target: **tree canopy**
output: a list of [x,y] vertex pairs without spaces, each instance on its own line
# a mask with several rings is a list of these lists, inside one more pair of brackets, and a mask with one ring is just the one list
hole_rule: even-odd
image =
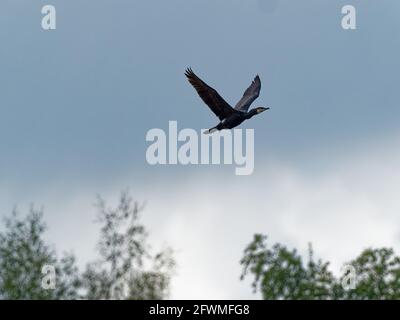
[[278,243],[268,247],[266,235],[256,234],[252,242],[246,247],[241,263],[243,270],[241,280],[250,275],[254,278],[252,284],[255,292],[260,292],[263,299],[288,299],[292,300],[307,299],[400,299],[400,257],[394,255],[394,251],[388,248],[374,249],[366,249],[357,257],[346,264],[345,273],[339,277],[335,277],[329,269],[329,262],[314,259],[312,245],[309,246],[308,258],[305,262],[296,249],[290,250],[285,246]]
[[[139,213],[144,209],[125,192],[120,197],[118,205],[114,208],[108,208],[106,202],[99,197],[97,202],[98,212],[97,222],[100,226],[100,234],[97,246],[98,258],[94,261],[88,262],[85,270],[80,271],[77,266],[75,256],[71,253],[59,256],[54,248],[45,241],[44,234],[46,230],[42,211],[32,208],[26,217],[21,217],[15,209],[11,215],[5,218],[4,227],[0,234],[0,299],[162,299],[167,297],[169,292],[169,285],[175,264],[171,249],[167,248],[155,254],[151,254],[146,227],[139,222]],[[53,269],[55,274],[50,274]]]

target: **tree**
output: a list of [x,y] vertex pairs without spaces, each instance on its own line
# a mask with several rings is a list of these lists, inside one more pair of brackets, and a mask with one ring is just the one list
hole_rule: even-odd
[[284,245],[276,244],[268,249],[267,242],[267,236],[256,234],[253,240],[246,248],[241,262],[243,269],[241,277],[242,281],[247,275],[252,274],[254,279],[252,284],[255,292],[260,291],[264,299],[400,299],[400,258],[395,256],[393,249],[366,249],[355,259],[347,264],[355,271],[354,288],[346,288],[343,283],[349,281],[349,273],[344,274],[340,278],[336,278],[329,270],[329,262],[314,261],[312,248],[310,244],[308,261],[304,263],[302,258],[295,250],[289,251]]
[[356,276],[356,287],[352,290],[344,290],[342,285],[338,285],[343,282],[346,275],[343,275],[335,286],[335,293],[337,298],[346,299],[400,299],[400,257],[394,255],[394,249],[386,248],[374,249],[370,248],[365,250],[355,259],[347,264],[354,268]]
[[102,224],[98,246],[100,257],[96,262],[88,264],[87,268],[83,276],[83,281],[88,299],[161,299],[167,297],[170,280],[174,266],[171,249],[168,248],[152,256],[147,243],[147,233],[145,227],[138,222],[139,214],[143,208],[126,193],[122,193],[117,208],[107,208],[106,203],[99,196],[97,205],[99,209],[98,222]]
[[[60,259],[57,258],[56,252],[47,245],[43,239],[43,235],[46,229],[46,225],[42,220],[42,212],[31,208],[30,213],[24,218],[20,218],[16,210],[14,210],[11,216],[5,219],[5,230],[0,233],[0,299],[73,299],[78,298],[78,288],[80,284],[78,273],[73,255],[65,255]],[[48,279],[55,281],[54,289],[46,287],[46,275],[43,268],[45,266],[50,266],[55,268],[55,275],[54,279]]]
[[[174,262],[172,255],[172,250],[168,248],[154,255],[150,255],[150,249],[147,243],[148,234],[144,226],[139,223],[139,214],[143,208],[133,201],[126,192],[121,195],[118,206],[113,209],[107,208],[105,202],[99,197],[98,204],[99,211],[98,221],[101,225],[98,247],[99,258],[94,262],[89,262],[84,272],[80,273],[76,265],[76,260],[73,254],[65,254],[59,259],[54,249],[44,241],[44,235],[47,226],[43,221],[43,213],[32,208],[27,216],[20,218],[15,209],[11,216],[6,218],[4,231],[0,233],[0,299],[161,299],[167,297],[171,277],[173,272]],[[54,268],[54,275],[47,273],[46,267]],[[49,285],[53,279],[54,286]]]

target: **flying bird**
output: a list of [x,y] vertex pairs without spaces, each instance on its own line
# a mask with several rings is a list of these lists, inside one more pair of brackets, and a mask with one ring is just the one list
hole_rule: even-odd
[[190,83],[195,89],[204,102],[219,119],[220,121],[218,125],[204,132],[206,134],[225,129],[232,129],[239,125],[244,121],[251,118],[255,115],[263,112],[269,109],[269,107],[257,107],[249,110],[250,105],[258,98],[261,87],[261,82],[258,75],[255,77],[251,84],[246,90],[241,98],[234,108],[229,105],[219,94],[216,90],[209,86],[194,73],[190,67],[184,72]]

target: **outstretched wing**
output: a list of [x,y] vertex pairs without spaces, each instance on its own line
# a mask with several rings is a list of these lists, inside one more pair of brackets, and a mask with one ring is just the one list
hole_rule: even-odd
[[260,92],[261,86],[261,82],[259,76],[257,75],[254,79],[249,87],[245,91],[243,96],[237,104],[236,103],[235,110],[236,110],[244,112],[247,112],[250,106],[258,97]]
[[193,72],[191,68],[187,68],[185,74],[192,86],[193,86],[201,98],[204,102],[217,116],[221,121],[236,112],[218,93],[217,91],[209,86],[204,82]]

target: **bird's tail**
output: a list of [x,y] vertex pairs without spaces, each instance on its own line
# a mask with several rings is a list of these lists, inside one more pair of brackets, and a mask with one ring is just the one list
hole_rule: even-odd
[[203,132],[205,134],[211,134],[216,131],[217,131],[219,130],[215,127],[210,129],[209,129]]

